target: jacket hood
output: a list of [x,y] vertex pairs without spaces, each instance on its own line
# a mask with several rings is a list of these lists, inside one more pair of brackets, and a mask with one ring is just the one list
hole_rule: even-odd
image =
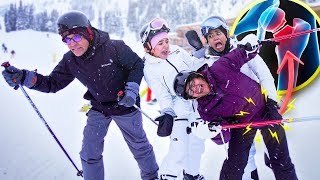
[[106,32],[104,32],[94,28],[92,28],[94,36],[94,37],[91,43],[90,41],[90,46],[86,52],[81,56],[79,57],[83,60],[85,60],[91,58],[95,53],[96,49],[97,49],[102,46],[101,45],[107,41],[110,41],[110,38],[108,33]]

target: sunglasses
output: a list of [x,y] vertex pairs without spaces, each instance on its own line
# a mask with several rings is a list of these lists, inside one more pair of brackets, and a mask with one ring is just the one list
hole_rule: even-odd
[[70,38],[68,37],[66,37],[63,39],[62,40],[65,44],[70,45],[72,40],[75,42],[80,42],[82,39],[82,35],[76,34],[76,35]]
[[155,35],[161,32],[169,32],[170,30],[167,23],[164,19],[158,18],[154,19],[149,23],[149,24],[141,39],[142,39],[142,43],[144,44],[148,39],[152,39]]

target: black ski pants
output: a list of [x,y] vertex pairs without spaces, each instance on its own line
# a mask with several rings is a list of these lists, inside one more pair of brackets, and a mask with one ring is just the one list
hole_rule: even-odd
[[[277,180],[297,180],[297,176],[295,170],[294,165],[291,161],[288,148],[286,136],[285,132],[281,125],[270,125],[260,128],[260,129],[269,154],[270,159],[271,167]],[[228,157],[229,158],[224,161],[220,176],[220,180],[241,180],[242,174],[244,173],[244,169],[247,163],[250,148],[253,142],[257,129],[252,129],[245,134],[246,128],[242,129],[231,129],[231,138],[229,142]],[[278,139],[276,138],[275,133],[276,132]]]

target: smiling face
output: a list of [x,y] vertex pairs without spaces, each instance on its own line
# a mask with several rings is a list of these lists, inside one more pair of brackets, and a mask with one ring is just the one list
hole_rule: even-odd
[[200,77],[196,77],[198,78],[194,78],[187,83],[185,91],[189,97],[199,98],[204,96],[210,93],[211,91],[211,89],[209,85],[206,80]]
[[159,58],[164,59],[166,59],[168,56],[170,52],[169,49],[169,39],[167,38],[163,38],[165,39],[160,40],[156,45],[151,51],[151,55],[152,55]]
[[70,44],[67,44],[68,48],[72,51],[74,55],[78,57],[81,56],[88,50],[89,46],[89,41],[87,40],[83,37],[81,37],[81,40],[77,42],[74,39],[73,41],[73,37],[77,35],[78,34],[71,34],[66,37],[67,38],[71,39],[70,42]]
[[221,52],[225,49],[227,40],[227,38],[223,32],[219,29],[213,29],[215,30],[210,30],[210,31],[207,36],[207,40],[210,47],[212,47],[215,51],[220,52]]

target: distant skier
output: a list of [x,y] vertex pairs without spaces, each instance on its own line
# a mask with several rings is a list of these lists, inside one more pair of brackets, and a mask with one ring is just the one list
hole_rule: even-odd
[[7,48],[5,44],[3,42],[2,46],[3,52],[6,53],[7,53]]
[[16,53],[14,50],[11,50],[10,54],[11,54],[10,58],[13,59],[15,57]]

